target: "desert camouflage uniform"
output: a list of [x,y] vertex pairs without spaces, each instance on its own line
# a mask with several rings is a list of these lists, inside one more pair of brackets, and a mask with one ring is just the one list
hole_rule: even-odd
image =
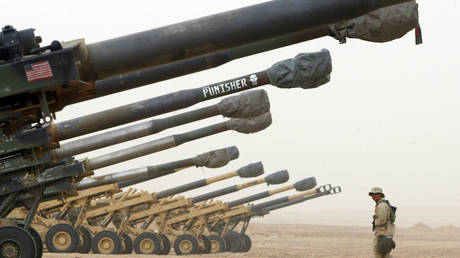
[[374,256],[377,258],[387,258],[391,257],[390,253],[385,255],[378,252],[377,249],[378,236],[393,236],[395,231],[395,227],[393,223],[390,222],[390,208],[389,206],[382,197],[376,204],[375,209],[375,214],[374,212],[375,217],[374,224],[375,222],[374,235],[375,233],[374,242]]

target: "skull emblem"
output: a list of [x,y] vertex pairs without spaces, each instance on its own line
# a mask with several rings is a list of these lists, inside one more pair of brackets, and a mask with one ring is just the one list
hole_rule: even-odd
[[252,75],[250,75],[250,80],[253,86],[256,86],[258,84],[257,79],[258,81],[258,77],[254,74]]

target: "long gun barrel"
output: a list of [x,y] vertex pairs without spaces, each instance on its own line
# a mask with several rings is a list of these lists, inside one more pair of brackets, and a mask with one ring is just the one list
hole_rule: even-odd
[[310,177],[299,181],[293,184],[288,185],[278,188],[270,190],[249,196],[242,198],[229,202],[228,203],[228,207],[230,208],[235,207],[242,204],[247,203],[258,200],[264,198],[283,192],[293,189],[300,192],[309,190],[313,188],[317,185],[316,179],[314,177]]
[[293,199],[286,202],[274,205],[269,206],[263,209],[264,212],[268,212],[282,208],[300,203],[313,199],[328,195],[335,194],[337,194],[341,192],[341,187],[339,186],[335,186],[329,191],[322,192],[307,196],[296,198]]
[[96,169],[109,166],[118,163],[128,160],[174,147],[178,146],[184,143],[222,132],[229,130],[233,130],[242,133],[249,134],[263,130],[271,124],[271,114],[268,112],[253,118],[233,118],[224,122],[194,130],[186,133],[173,135],[149,142],[103,155],[94,158],[88,159],[87,164],[90,169]]
[[63,144],[57,149],[52,152],[56,160],[105,147],[123,142],[158,133],[166,129],[193,122],[207,118],[219,115],[230,118],[248,118],[260,115],[270,110],[270,104],[266,90],[253,90],[255,91],[244,92],[238,95],[228,97],[223,99],[217,104],[180,114],[161,119],[156,119],[103,133],[80,139]]
[[231,186],[211,192],[197,196],[192,198],[192,203],[196,203],[207,200],[234,192],[250,187],[264,183],[271,184],[280,184],[288,181],[289,177],[287,170],[282,170],[271,174],[265,177],[245,183]]
[[80,190],[107,184],[119,183],[120,187],[126,187],[141,182],[169,174],[192,166],[201,167],[216,168],[224,166],[229,162],[239,157],[238,149],[234,146],[213,151],[204,153],[191,158],[181,160],[158,165],[139,168],[107,175],[83,179],[75,186]]
[[[99,97],[146,85],[192,73],[216,67],[236,59],[278,48],[314,39],[326,36],[332,36],[338,39],[341,43],[345,42],[347,37],[356,38],[373,42],[387,42],[401,37],[411,30],[418,26],[418,9],[415,1],[411,1],[404,3],[379,9],[363,16],[350,20],[331,25],[322,26],[291,33],[229,49],[224,50],[213,53],[186,59],[125,74],[101,80],[95,81],[96,97]],[[377,18],[381,21],[380,23],[368,22]],[[393,25],[389,28],[388,24]]]
[[241,178],[245,178],[254,177],[258,176],[264,173],[263,166],[261,162],[256,162],[258,163],[253,163],[246,166],[242,167],[237,170],[213,177],[205,179],[198,180],[184,185],[179,186],[165,190],[156,193],[156,197],[159,199],[181,193],[194,189],[201,187],[220,181],[233,177],[238,176]]
[[326,184],[328,185],[323,185],[314,189],[306,191],[296,194],[289,196],[283,197],[269,201],[262,203],[253,205],[251,208],[253,209],[251,210],[258,210],[271,206],[286,202],[295,199],[303,197],[312,195],[323,192],[327,192],[331,190],[332,188],[330,184]]
[[330,0],[326,1],[306,0],[277,0],[238,9],[164,27],[87,45],[88,55],[92,65],[91,74],[93,79],[105,78],[119,74],[154,66],[237,46],[274,37],[281,35],[319,26],[331,24],[360,16],[377,9],[388,6],[408,1],[409,0]]
[[188,107],[201,102],[238,92],[269,84],[273,85],[280,88],[302,88],[306,89],[318,87],[328,82],[332,68],[332,64],[330,53],[324,49],[319,52],[305,53],[299,54],[294,58],[281,61],[273,65],[269,69],[229,80],[193,89],[189,89],[167,94],[131,104],[126,105],[58,123],[55,126],[57,140],[64,140],[105,129]]

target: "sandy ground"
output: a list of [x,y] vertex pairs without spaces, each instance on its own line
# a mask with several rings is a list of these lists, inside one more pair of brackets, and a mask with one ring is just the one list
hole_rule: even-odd
[[[230,253],[199,255],[207,257],[372,257],[372,234],[366,227],[336,226],[298,225],[252,224],[247,230],[253,242],[253,248],[247,253]],[[460,228],[450,227],[432,228],[419,224],[409,228],[398,228],[396,238],[397,248],[392,253],[393,257],[460,257]],[[69,258],[104,257],[114,257],[109,255],[81,254],[50,254],[46,253],[44,258],[65,257]],[[155,257],[140,255],[120,255],[116,257]],[[189,257],[199,257],[194,255]]]

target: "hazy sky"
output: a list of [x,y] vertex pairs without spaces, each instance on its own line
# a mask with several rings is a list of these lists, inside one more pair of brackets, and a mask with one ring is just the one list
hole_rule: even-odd
[[[320,184],[341,185],[344,192],[340,195],[327,197],[292,207],[288,211],[299,211],[300,216],[311,211],[352,210],[372,210],[372,203],[367,193],[372,186],[382,186],[389,199],[401,210],[416,207],[460,207],[459,173],[460,169],[460,101],[460,51],[458,47],[460,40],[460,2],[452,0],[419,0],[424,44],[415,47],[413,31],[400,40],[384,44],[377,44],[352,39],[342,46],[333,38],[324,38],[279,49],[231,62],[218,68],[67,107],[56,115],[60,121],[179,90],[198,87],[262,70],[280,60],[293,57],[300,52],[317,51],[323,48],[330,49],[333,61],[333,70],[330,83],[314,90],[283,90],[270,86],[263,87],[269,92],[274,124],[261,133],[250,135],[227,132],[183,145],[166,151],[95,171],[98,175],[190,157],[211,150],[237,144],[241,157],[222,169],[192,169],[139,185],[139,188],[155,191],[232,170],[252,162],[263,161],[267,174],[284,168],[290,172],[291,182],[314,175]],[[2,13],[0,24],[11,24],[20,29],[33,27],[46,43],[55,40],[65,41],[82,38],[90,43],[262,2],[245,0],[217,1],[194,0],[190,1],[43,1],[33,4],[29,1],[5,1],[1,9],[11,11]],[[222,121],[219,117],[168,130],[159,134],[80,156],[90,157],[176,133],[180,133]],[[186,194],[192,196],[228,185],[243,182],[241,179],[232,179]],[[227,200],[267,190],[264,185],[221,198]],[[186,110],[191,110],[216,103],[209,101]]]

